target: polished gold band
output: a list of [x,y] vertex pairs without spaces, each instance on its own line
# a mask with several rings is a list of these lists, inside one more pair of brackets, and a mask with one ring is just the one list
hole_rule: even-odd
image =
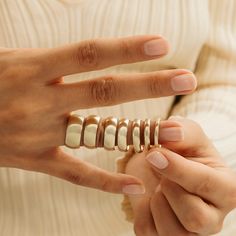
[[140,138],[141,138],[140,133],[141,132],[140,129],[141,120],[139,119],[135,119],[132,123],[132,136],[133,144],[135,152],[139,153],[143,151],[143,146],[141,145]]
[[80,147],[82,130],[83,129],[84,117],[81,116],[76,114],[71,114],[69,118],[66,132],[65,145],[71,148],[78,148]]
[[154,131],[154,146],[158,147],[162,147],[161,146],[159,143],[159,139],[160,125],[161,119],[159,118],[155,121],[155,125],[154,128],[155,126]]
[[119,120],[118,125],[117,143],[118,148],[120,151],[127,152],[129,150],[128,139],[127,141],[128,130],[129,120],[125,118],[123,118]]
[[91,115],[85,118],[84,132],[84,135],[83,139],[84,145],[85,147],[90,148],[92,149],[98,147],[96,146],[97,142],[97,136],[98,126],[101,119],[99,116],[93,115]]
[[104,126],[104,138],[103,145],[105,149],[110,150],[115,150],[116,133],[117,127],[118,119],[114,117],[109,117],[105,119]]

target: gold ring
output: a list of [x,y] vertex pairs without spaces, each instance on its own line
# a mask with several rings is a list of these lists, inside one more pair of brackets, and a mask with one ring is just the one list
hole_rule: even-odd
[[116,133],[117,127],[118,119],[114,117],[109,117],[105,119],[104,124],[104,138],[103,145],[106,150],[115,150]]
[[85,118],[84,133],[83,142],[85,147],[90,148],[96,148],[97,144],[97,132],[99,123],[101,119],[99,116],[93,115],[91,115]]
[[132,123],[132,132],[133,144],[135,152],[139,153],[143,151],[143,146],[139,143],[141,143],[140,138],[140,123],[141,123],[140,119],[135,119]]
[[146,149],[149,149],[150,147],[150,123],[151,123],[150,119],[145,119],[144,124],[144,144]]
[[65,144],[67,147],[74,148],[78,148],[80,147],[81,139],[81,135],[83,127],[84,117],[77,114],[73,114],[71,115],[70,115],[66,131]]
[[161,118],[159,118],[155,121],[155,125],[154,128],[155,126],[154,131],[154,145],[155,147],[159,147],[160,149],[161,145],[160,143],[159,145],[159,140],[160,126]]
[[128,139],[127,141],[128,130],[129,120],[125,118],[123,118],[119,120],[118,124],[117,141],[117,145],[119,150],[125,152],[127,152],[129,150]]

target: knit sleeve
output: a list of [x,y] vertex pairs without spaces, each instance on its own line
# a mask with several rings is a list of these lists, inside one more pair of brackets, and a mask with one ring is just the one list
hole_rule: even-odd
[[[213,0],[209,2],[209,13],[210,21],[209,36],[208,40],[204,46],[197,62],[195,73],[198,79],[198,90],[193,94],[182,97],[179,103],[175,105],[172,111],[172,115],[181,115],[196,121],[201,125],[205,132],[211,139],[229,166],[236,171],[236,84],[236,1],[232,0],[218,1]],[[234,210],[226,218],[222,232],[218,235],[225,236],[236,235],[236,228],[235,224],[236,210]]]
[[236,1],[232,0],[217,1],[211,0],[209,3],[209,16],[210,20],[209,31],[209,36],[202,50],[197,62],[195,71],[194,72],[198,79],[198,90],[193,94],[182,97],[179,103],[175,105],[170,115],[180,115],[185,116],[198,122],[204,129],[207,134],[212,140],[227,162],[236,170],[236,112]]
[[[208,37],[197,60],[194,72],[198,79],[198,90],[191,95],[183,96],[181,99],[173,108],[170,115],[182,115],[198,122],[202,127],[230,166],[236,170],[236,94],[236,1],[232,0],[227,0],[219,1],[209,0],[209,28]],[[226,221],[223,231],[220,235],[235,235],[236,229],[233,223],[233,217],[235,218],[236,213],[232,212]],[[132,221],[133,216],[132,209],[126,196],[121,207],[125,211],[127,220]],[[127,155],[124,159],[119,160],[117,169],[121,172],[125,172],[125,167],[131,155]]]

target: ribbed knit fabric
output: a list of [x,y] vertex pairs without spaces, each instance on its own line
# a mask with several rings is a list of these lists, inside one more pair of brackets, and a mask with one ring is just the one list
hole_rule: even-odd
[[[197,92],[192,95],[185,96],[173,110],[174,97],[147,100],[128,103],[111,107],[82,110],[78,111],[81,115],[97,114],[105,117],[111,115],[133,119],[160,116],[165,119],[170,113],[184,115],[200,122],[203,126],[229,164],[236,170],[236,124],[235,120],[236,112],[236,1],[230,0],[96,0],[0,0],[0,47],[52,47],[91,38],[104,37],[117,37],[142,34],[161,34],[169,40],[171,47],[169,55],[159,60],[113,67],[106,70],[87,73],[66,77],[68,83],[112,73],[127,73],[152,71],[169,68],[186,68],[195,72],[198,78],[199,87]],[[124,219],[124,215],[120,209],[121,195],[110,194],[70,184],[65,181],[42,174],[13,169],[4,168],[0,170],[0,236],[32,236],[72,236],[76,235],[87,236],[133,236],[132,224],[127,223]],[[86,149],[70,150],[65,148],[65,151],[105,169],[115,171],[115,160],[123,154],[118,151],[110,152],[103,150],[90,150]],[[228,236],[236,235],[236,214],[226,220],[224,231],[219,235]]]

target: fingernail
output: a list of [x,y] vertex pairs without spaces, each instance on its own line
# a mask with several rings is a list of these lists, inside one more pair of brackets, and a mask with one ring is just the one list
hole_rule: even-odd
[[182,120],[185,118],[182,116],[178,115],[175,115],[171,116],[167,119],[170,120]]
[[164,155],[159,152],[153,151],[151,153],[146,156],[147,161],[148,161],[153,165],[159,169],[165,169],[168,165],[168,161],[164,156]]
[[146,55],[151,56],[158,56],[166,54],[168,51],[168,45],[167,41],[161,38],[159,39],[157,39],[149,41],[144,44],[144,51]]
[[197,84],[195,77],[191,74],[184,74],[172,78],[171,81],[171,85],[173,90],[177,92],[183,91],[194,90]]
[[122,190],[124,194],[128,194],[132,195],[143,194],[145,193],[145,187],[141,185],[135,184],[128,184],[130,185],[125,185]]
[[182,141],[184,138],[184,133],[182,128],[180,127],[174,127],[170,128],[162,128],[160,134],[160,139],[163,141],[169,141],[173,142]]

